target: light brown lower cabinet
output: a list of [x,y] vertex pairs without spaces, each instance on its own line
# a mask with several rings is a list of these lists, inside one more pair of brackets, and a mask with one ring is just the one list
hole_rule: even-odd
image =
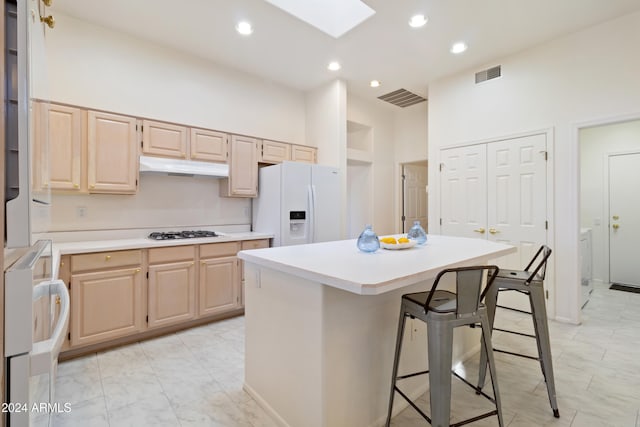
[[[145,309],[143,299],[142,260],[142,250],[124,250],[107,252],[72,255],[70,259],[70,293],[71,305],[69,333],[71,347],[87,345],[111,340],[140,332],[145,328]],[[65,256],[62,260],[69,260]]]
[[127,268],[78,274],[73,274],[71,278],[71,301],[70,342],[71,346],[81,346],[110,340],[142,331],[144,327],[142,291],[142,276],[140,266]]
[[71,305],[69,339],[62,350],[71,350],[95,344],[107,345],[118,338],[135,336],[148,330],[187,323],[192,320],[237,312],[243,308],[242,275],[242,265],[236,254],[241,250],[269,247],[269,239],[257,240],[174,246],[161,248],[138,249],[71,255],[64,255],[61,259],[59,275],[70,287]]
[[152,328],[181,323],[195,318],[196,312],[196,298],[195,267],[194,263],[195,253],[195,246],[181,246],[177,247],[149,249],[148,290],[148,327]]
[[240,242],[229,242],[200,245],[200,252],[198,310],[199,316],[207,316],[239,308],[240,304],[239,289],[239,262],[236,255],[240,248]]

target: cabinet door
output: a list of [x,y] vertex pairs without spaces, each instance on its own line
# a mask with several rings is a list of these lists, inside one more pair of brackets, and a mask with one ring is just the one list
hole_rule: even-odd
[[221,132],[192,128],[190,132],[190,158],[194,160],[218,162],[226,162],[228,153],[228,135]]
[[46,103],[38,103],[34,105],[36,118],[35,135],[34,178],[35,184],[34,188],[58,190],[80,191],[81,183],[82,135],[82,110],[78,108]]
[[144,154],[148,154],[166,157],[183,158],[187,158],[187,144],[188,133],[186,127],[167,123],[158,122],[147,120],[142,120],[142,134],[143,138],[142,151]]
[[198,314],[201,316],[211,315],[226,312],[240,307],[239,295],[238,274],[237,259],[235,256],[200,260],[199,289],[199,301]]
[[286,143],[279,142],[266,140],[263,140],[261,145],[260,156],[259,161],[265,163],[280,163],[286,160],[291,160],[291,145]]
[[258,141],[252,138],[234,135],[231,138],[229,157],[230,161],[229,172],[230,175],[228,179],[221,181],[220,186],[221,196],[248,197],[257,197],[258,173],[257,148]]
[[317,159],[316,158],[316,153],[317,149],[313,147],[302,146],[298,145],[292,145],[291,150],[291,159],[292,161],[308,163],[316,163]]
[[110,340],[139,332],[143,329],[142,283],[140,268],[129,268],[116,270],[95,272],[73,275],[71,281],[71,310],[70,329],[72,346],[86,345]]
[[189,320],[195,317],[195,278],[193,261],[182,262],[154,265],[149,266],[148,309],[148,324],[149,328],[169,325]]
[[136,141],[136,118],[106,113],[88,111],[88,184],[90,193],[122,193],[126,194],[135,193],[137,186],[138,164],[138,145]]

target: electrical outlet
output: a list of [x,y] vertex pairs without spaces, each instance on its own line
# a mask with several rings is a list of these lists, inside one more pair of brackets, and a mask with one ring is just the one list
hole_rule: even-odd
[[87,216],[87,207],[82,206],[78,206],[76,209],[76,215],[78,218],[82,218]]

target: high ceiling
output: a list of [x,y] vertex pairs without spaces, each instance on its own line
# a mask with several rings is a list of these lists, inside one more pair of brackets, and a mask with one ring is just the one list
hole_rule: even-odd
[[[349,91],[365,98],[373,98],[400,88],[404,88],[426,97],[429,82],[446,75],[466,69],[492,65],[497,59],[581,29],[640,9],[639,0],[363,0],[377,13],[337,40],[262,0],[53,0],[52,14],[59,12],[190,53],[232,68],[245,71],[293,88],[306,91],[338,77],[345,80]],[[239,19],[246,19],[252,23],[255,32],[250,36],[241,36],[234,29]],[[426,14],[429,20],[426,26],[416,29],[409,27],[407,20],[416,13]],[[460,56],[449,53],[452,43],[463,39],[470,48]],[[327,70],[327,64],[334,59],[342,63],[342,69],[336,72]],[[374,89],[368,86],[371,79],[381,80],[382,85]]]

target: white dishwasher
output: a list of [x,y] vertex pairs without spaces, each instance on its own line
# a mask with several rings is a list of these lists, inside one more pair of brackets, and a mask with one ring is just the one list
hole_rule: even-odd
[[580,251],[581,273],[581,282],[582,302],[581,307],[583,307],[589,302],[590,295],[593,290],[592,271],[592,230],[589,228],[581,228],[580,237]]

